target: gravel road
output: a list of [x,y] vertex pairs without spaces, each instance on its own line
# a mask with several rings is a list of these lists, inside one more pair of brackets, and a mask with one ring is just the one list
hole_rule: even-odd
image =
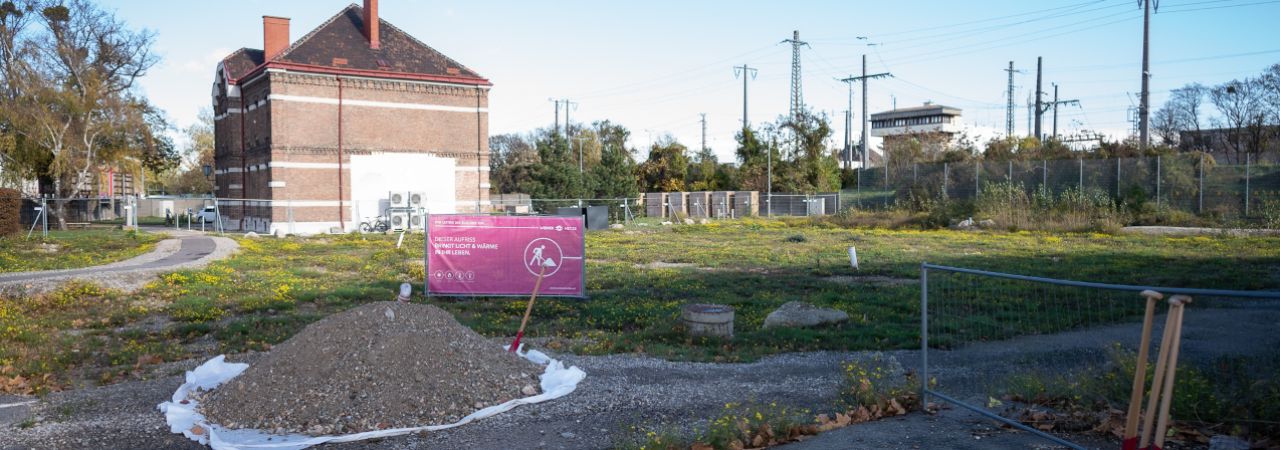
[[[830,411],[841,380],[842,362],[870,357],[870,352],[821,352],[778,355],[747,364],[678,363],[637,355],[582,356],[558,355],[561,359],[586,371],[588,376],[572,395],[547,403],[527,406],[452,430],[325,447],[341,449],[504,449],[537,448],[572,449],[608,448],[620,441],[632,425],[663,424],[696,429],[722,411],[725,403],[752,400]],[[167,399],[182,381],[181,373],[204,361],[191,360],[155,366],[153,379],[51,394],[31,405],[25,414],[0,416],[0,448],[200,448],[168,431],[155,405]],[[1008,431],[961,409],[949,409],[935,416],[912,414],[837,430],[783,448],[794,450],[868,448],[1055,448],[1026,433]],[[931,373],[944,381],[964,380],[1019,369],[1018,362],[1039,361],[1046,351],[1065,356],[1099,351],[1111,342],[1137,342],[1138,325],[1117,325],[1052,335],[1036,336],[930,353]],[[1280,310],[1255,308],[1188,310],[1184,348],[1190,356],[1228,352],[1251,353],[1280,346],[1280,336],[1262,332],[1280,321]],[[918,366],[918,351],[884,352],[909,367]],[[1119,446],[1105,437],[1085,436],[1082,442],[1092,447]],[[240,354],[228,359],[253,363],[257,354]],[[1073,359],[1058,357],[1060,368],[1069,367]]]

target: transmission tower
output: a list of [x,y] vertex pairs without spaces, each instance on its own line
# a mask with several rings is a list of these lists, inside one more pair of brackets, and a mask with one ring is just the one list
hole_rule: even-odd
[[779,42],[782,43],[790,43],[792,47],[791,87],[790,100],[790,113],[792,117],[796,117],[803,110],[804,106],[801,77],[802,79],[800,48],[803,46],[808,46],[808,42],[800,41],[798,30],[794,30],[792,38]]
[[706,113],[700,113],[701,119],[702,141],[701,149],[704,154],[707,149],[706,142]]
[[1009,61],[1009,68],[1004,70],[1008,73],[1006,121],[1006,137],[1012,137],[1014,134],[1014,74],[1022,72],[1014,69],[1014,61]]

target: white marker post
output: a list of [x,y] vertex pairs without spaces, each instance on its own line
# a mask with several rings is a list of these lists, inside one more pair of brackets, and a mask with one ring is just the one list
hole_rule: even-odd
[[852,246],[848,248],[848,252],[850,260],[851,266],[854,270],[859,270],[857,254],[855,247]]

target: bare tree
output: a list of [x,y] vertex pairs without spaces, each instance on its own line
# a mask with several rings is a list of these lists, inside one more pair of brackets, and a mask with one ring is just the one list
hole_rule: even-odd
[[1243,163],[1245,154],[1256,154],[1261,152],[1265,143],[1265,126],[1266,110],[1262,93],[1262,83],[1256,79],[1246,79],[1243,81],[1235,80],[1216,86],[1209,91],[1209,98],[1221,115],[1219,124],[1226,135],[1225,144],[1234,155],[1236,163]]

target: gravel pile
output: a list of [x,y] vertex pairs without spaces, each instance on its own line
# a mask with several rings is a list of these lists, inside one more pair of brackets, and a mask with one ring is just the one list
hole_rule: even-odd
[[231,428],[252,428],[275,432],[295,432],[315,435],[359,432],[381,429],[453,423],[476,410],[516,398],[536,394],[542,368],[499,347],[458,322],[447,312],[434,306],[391,302],[376,302],[334,315],[312,324],[258,360],[241,375],[201,398],[201,409],[212,422]]

